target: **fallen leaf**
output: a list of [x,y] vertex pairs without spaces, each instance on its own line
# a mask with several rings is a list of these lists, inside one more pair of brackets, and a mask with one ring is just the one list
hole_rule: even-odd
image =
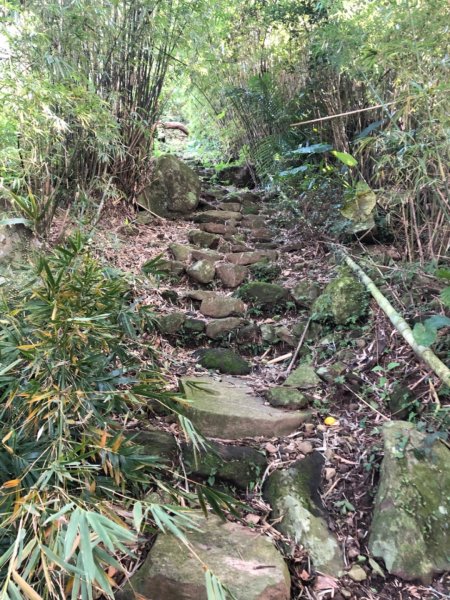
[[381,567],[373,558],[369,558],[368,562],[374,573],[384,578],[385,578],[385,575]]
[[338,585],[337,580],[331,576],[319,575],[316,580],[314,587],[315,591],[333,589],[337,589]]

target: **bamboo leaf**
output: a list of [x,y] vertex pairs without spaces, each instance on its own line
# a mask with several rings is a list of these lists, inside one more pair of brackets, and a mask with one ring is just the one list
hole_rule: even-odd
[[12,572],[12,576],[15,582],[29,600],[43,600],[42,596],[35,591],[14,569]]
[[355,167],[358,163],[358,161],[351,155],[347,153],[334,150],[330,152],[341,162],[345,165],[351,167]]

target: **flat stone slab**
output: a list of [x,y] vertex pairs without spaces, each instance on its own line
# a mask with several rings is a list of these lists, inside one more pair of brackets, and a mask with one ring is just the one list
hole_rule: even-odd
[[229,253],[226,256],[226,260],[231,263],[237,265],[251,265],[264,260],[265,259],[270,259],[274,258],[266,251],[260,251],[247,252]]
[[269,538],[238,523],[222,522],[217,516],[211,515],[207,518],[199,511],[186,513],[196,528],[185,532],[192,551],[172,534],[159,534],[146,560],[123,591],[117,594],[118,600],[152,599],[157,600],[207,600],[208,596],[205,582],[204,563],[210,569],[237,600],[288,600],[290,596],[290,578],[288,569],[283,557]]
[[233,222],[242,220],[242,213],[234,211],[218,210],[209,210],[201,213],[194,214],[193,220],[198,223],[214,223],[225,224],[230,221]]
[[184,377],[181,381],[181,386],[187,398],[191,403],[187,410],[187,415],[202,434],[208,437],[223,439],[239,439],[245,437],[270,437],[286,435],[293,432],[311,415],[307,412],[293,411],[286,411],[266,405],[261,397],[257,396],[250,387],[240,378],[229,376],[223,376],[219,382],[211,377]]

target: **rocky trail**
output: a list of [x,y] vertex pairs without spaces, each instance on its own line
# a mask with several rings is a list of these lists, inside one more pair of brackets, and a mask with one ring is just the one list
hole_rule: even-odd
[[[371,599],[448,598],[448,579],[442,574],[450,565],[449,521],[450,501],[449,448],[439,439],[419,432],[403,419],[405,404],[378,406],[361,398],[361,386],[379,380],[372,368],[393,369],[392,355],[407,357],[410,353],[395,340],[385,318],[374,306],[368,323],[369,300],[363,286],[346,271],[339,270],[325,246],[307,228],[295,232],[289,224],[279,225],[272,194],[250,188],[241,171],[229,172],[230,182],[218,182],[214,170],[194,165],[202,183],[189,173],[194,195],[200,195],[198,208],[184,188],[180,195],[189,199],[184,205],[173,188],[174,203],[157,216],[153,204],[128,223],[114,213],[103,215],[94,244],[110,262],[129,272],[150,271],[150,284],[139,289],[141,301],[158,309],[157,334],[149,333],[146,342],[158,347],[169,377],[188,400],[186,414],[211,446],[199,454],[175,426],[158,413],[138,436],[147,453],[161,455],[180,473],[181,485],[187,489],[204,480],[225,491],[230,491],[244,502],[243,523],[231,515],[225,524],[213,515],[208,520],[198,511],[199,530],[187,534],[192,551],[170,536],[159,536],[120,598],[148,598],[154,600],[206,600],[203,561],[238,600],[338,599]],[[419,395],[423,378],[416,377],[415,394]]]

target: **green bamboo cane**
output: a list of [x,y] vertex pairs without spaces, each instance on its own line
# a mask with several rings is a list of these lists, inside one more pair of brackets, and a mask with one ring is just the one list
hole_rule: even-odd
[[343,258],[347,265],[355,272],[384,312],[388,317],[395,328],[399,332],[414,351],[433,371],[446,385],[450,387],[450,370],[433,352],[430,348],[417,343],[414,337],[413,332],[405,320],[395,309],[370,278],[366,274],[359,265],[352,260],[345,251],[339,248],[338,252]]

